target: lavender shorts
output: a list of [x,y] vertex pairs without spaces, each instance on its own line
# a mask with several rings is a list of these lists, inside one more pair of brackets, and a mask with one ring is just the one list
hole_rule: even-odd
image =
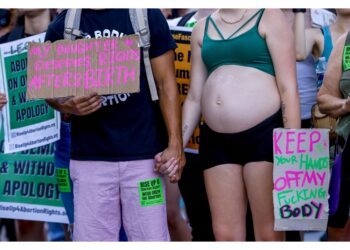
[[139,183],[145,180],[160,178],[156,180],[162,184],[163,192],[165,201],[165,186],[164,181],[161,175],[153,170],[154,166],[154,160],[143,160],[119,162],[76,161],[72,159],[70,163],[71,177],[74,188],[74,222],[73,241],[119,241],[119,232],[122,222],[129,241],[170,241],[167,223],[166,206],[164,201],[161,205],[159,202],[153,205],[142,206],[140,202]]

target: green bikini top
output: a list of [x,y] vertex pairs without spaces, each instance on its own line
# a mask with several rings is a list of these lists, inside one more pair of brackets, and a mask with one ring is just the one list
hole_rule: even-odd
[[[260,9],[239,28],[231,35],[226,40],[212,18],[209,15],[206,20],[205,29],[201,52],[202,59],[208,71],[209,75],[217,68],[223,65],[238,65],[248,67],[252,67],[267,73],[271,75],[275,76],[275,73],[272,60],[265,40],[259,35],[258,26],[263,13],[265,9]],[[210,21],[222,39],[218,40],[211,39],[208,35],[208,27]],[[253,27],[247,31],[235,37],[232,37],[236,34],[252,20],[252,19],[258,15],[257,21]]]

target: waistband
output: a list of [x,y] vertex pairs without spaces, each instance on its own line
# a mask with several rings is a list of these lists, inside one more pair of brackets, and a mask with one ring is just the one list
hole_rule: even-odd
[[245,140],[248,136],[253,135],[257,136],[256,140],[257,139],[261,136],[265,135],[264,134],[263,132],[272,130],[275,128],[283,127],[282,110],[280,109],[275,113],[261,122],[255,126],[246,130],[240,132],[234,133],[222,133],[214,131],[206,124],[203,125],[204,128],[209,130],[217,136],[223,138],[239,140]]

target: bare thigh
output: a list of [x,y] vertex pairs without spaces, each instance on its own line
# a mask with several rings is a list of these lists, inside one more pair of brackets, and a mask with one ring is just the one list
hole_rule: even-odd
[[245,221],[247,205],[246,193],[243,180],[242,166],[234,164],[224,164],[205,170],[204,172],[205,184],[209,202],[212,218],[213,229],[216,240],[231,241],[229,240],[245,241]]
[[272,163],[268,162],[252,162],[245,165],[243,169],[244,181],[246,186],[247,194],[251,209],[252,212],[255,237],[257,241],[280,241],[284,240],[284,233],[274,231],[274,221],[273,198],[272,194],[273,188],[273,167]]

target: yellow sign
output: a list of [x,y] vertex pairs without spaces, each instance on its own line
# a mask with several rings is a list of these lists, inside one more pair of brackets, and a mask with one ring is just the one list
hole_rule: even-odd
[[[179,27],[172,27],[172,33],[173,37],[176,42],[178,47],[175,51],[175,63],[176,77],[178,89],[180,96],[181,104],[183,104],[187,96],[189,88],[190,80],[191,72],[190,74],[191,52],[190,44],[191,34],[191,29],[187,28]],[[188,144],[185,151],[194,153],[198,153],[199,145],[199,127],[197,126],[195,130],[193,135],[192,135]]]

